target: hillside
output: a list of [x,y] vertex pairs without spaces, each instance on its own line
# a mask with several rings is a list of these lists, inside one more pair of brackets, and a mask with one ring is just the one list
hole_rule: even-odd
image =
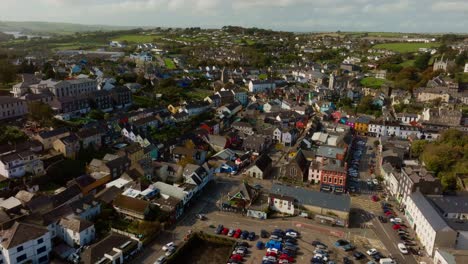
[[46,35],[55,34],[71,34],[77,32],[101,31],[105,31],[122,30],[134,28],[134,27],[115,26],[99,25],[87,25],[67,23],[43,22],[33,22],[35,21],[27,22],[5,21],[0,21],[0,32],[6,32],[4,31],[15,32],[21,32],[27,34],[42,34]]

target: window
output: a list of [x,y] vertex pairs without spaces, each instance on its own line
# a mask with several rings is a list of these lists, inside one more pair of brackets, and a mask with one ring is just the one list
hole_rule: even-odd
[[21,262],[25,260],[27,257],[27,255],[25,254],[22,255],[17,257],[16,260],[17,262]]
[[44,263],[48,262],[48,256],[46,255],[43,256],[38,259],[39,264],[40,263]]
[[43,238],[41,238],[37,240],[37,243],[40,244],[44,242]]
[[47,247],[46,249],[46,246],[44,246],[38,249],[37,250],[37,254],[40,254],[46,251]]
[[19,252],[23,251],[23,246],[20,246],[17,248],[17,252]]

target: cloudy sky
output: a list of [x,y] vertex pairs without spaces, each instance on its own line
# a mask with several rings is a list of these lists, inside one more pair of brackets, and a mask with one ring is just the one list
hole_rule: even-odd
[[224,25],[255,26],[265,28],[296,31],[387,31],[410,32],[468,32],[468,0],[1,0],[0,20],[25,21],[42,21],[134,26],[156,26],[189,27],[193,26],[208,27],[220,27]]

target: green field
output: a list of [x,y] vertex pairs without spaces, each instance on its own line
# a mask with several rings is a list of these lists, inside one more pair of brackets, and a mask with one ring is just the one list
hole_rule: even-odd
[[363,78],[360,82],[364,87],[375,88],[375,89],[379,88],[386,83],[387,83],[387,81],[383,79],[378,79],[374,77],[365,77],[367,78]]
[[176,67],[172,59],[168,58],[165,58],[164,61],[167,69],[176,69]]
[[373,46],[374,49],[385,49],[397,52],[404,53],[413,52],[417,52],[419,48],[429,48],[436,47],[440,46],[440,43],[410,43],[403,42],[399,43],[390,43],[378,44]]
[[161,37],[157,35],[152,35],[132,34],[128,34],[126,35],[122,35],[112,39],[114,41],[127,41],[130,43],[144,43],[153,42],[154,39],[157,39]]
[[400,65],[404,67],[409,67],[414,66],[414,64],[415,60],[408,60],[406,61],[405,61],[399,64]]

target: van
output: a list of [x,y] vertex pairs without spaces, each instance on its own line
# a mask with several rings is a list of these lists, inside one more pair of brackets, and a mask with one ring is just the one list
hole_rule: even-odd
[[381,260],[380,258],[379,264],[396,264],[396,263],[393,259],[389,258],[382,258]]

